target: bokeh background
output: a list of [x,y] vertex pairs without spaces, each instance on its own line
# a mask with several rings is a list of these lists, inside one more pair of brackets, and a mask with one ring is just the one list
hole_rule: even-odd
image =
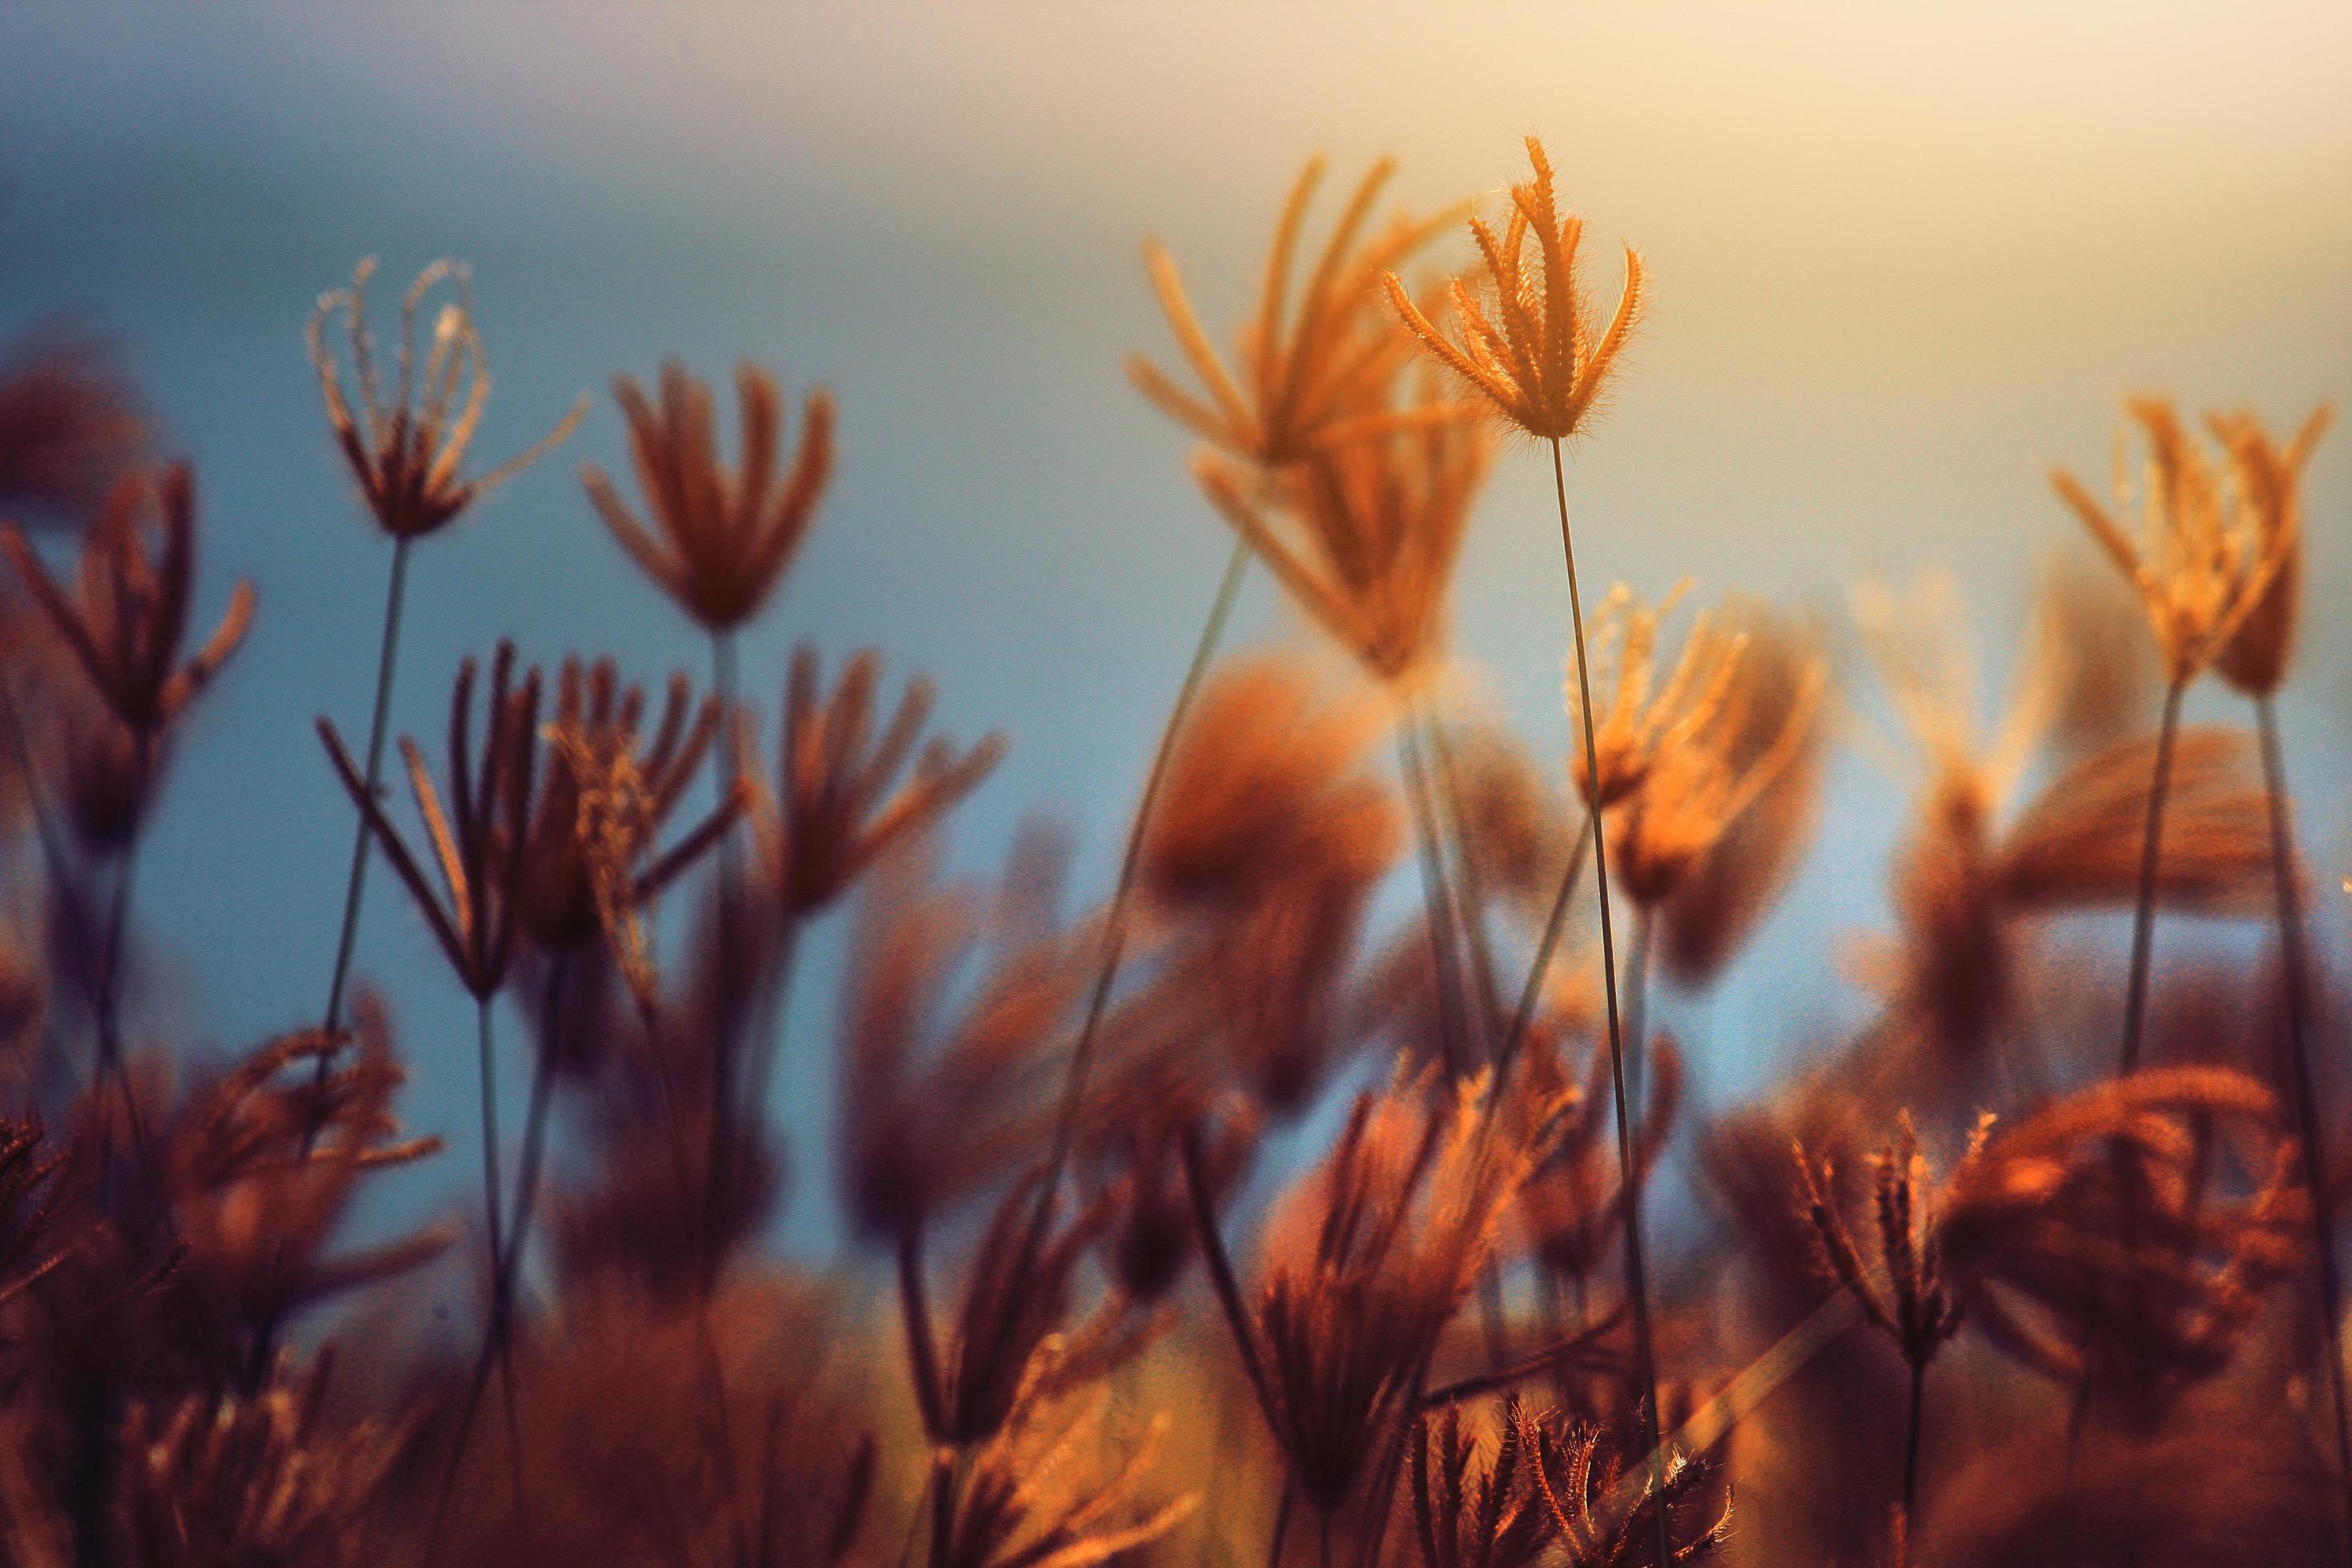
[[[579,437],[416,556],[396,725],[432,733],[458,658],[511,636],[532,658],[610,649],[635,673],[705,668],[701,640],[632,573],[581,499],[578,463],[626,461],[606,382],[676,353],[713,378],[744,355],[843,405],[841,474],[782,600],[744,640],[744,667],[771,731],[789,646],[808,637],[835,658],[868,642],[939,679],[949,729],[1011,732],[1013,757],[954,825],[957,858],[991,862],[1024,811],[1047,809],[1077,825],[1085,895],[1108,888],[1118,832],[1229,541],[1183,476],[1184,443],[1123,384],[1120,354],[1168,347],[1138,256],[1147,233],[1170,243],[1207,319],[1229,323],[1250,297],[1275,210],[1305,156],[1328,152],[1340,178],[1391,152],[1415,205],[1500,190],[1539,131],[1598,240],[1633,239],[1654,269],[1654,308],[1608,419],[1575,449],[1570,479],[1588,579],[1757,591],[1839,621],[1852,583],[1948,568],[1975,608],[1988,709],[2000,699],[2038,563],[2079,542],[2043,479],[2055,460],[2103,476],[2120,394],[2146,387],[2292,422],[2352,386],[2352,12],[2341,4],[1373,5],[568,6],[50,6],[0,7],[0,332],[62,310],[122,335],[202,488],[207,611],[240,574],[259,584],[259,625],[187,744],[141,872],[140,910],[163,1020],[186,1043],[236,1045],[316,1020],[329,967],[352,818],[310,733],[315,714],[363,727],[388,548],[362,520],[330,446],[300,335],[311,301],[365,254],[383,258],[381,302],[435,256],[467,258],[497,384],[478,450],[495,460],[535,439],[583,389],[597,400]],[[1703,1107],[1750,1092],[1860,1004],[1832,963],[1844,934],[1884,922],[1878,871],[1904,808],[1900,784],[1851,746],[1838,763],[1812,866],[1716,997],[1663,1005],[1695,1054]],[[1459,641],[1484,700],[1557,755],[1565,616],[1545,465],[1522,452],[1491,485],[1460,576]],[[413,1068],[407,1117],[453,1147],[384,1202],[462,1205],[476,1165],[469,1012],[390,877],[373,878],[359,966],[391,994]],[[2341,870],[2352,637],[2334,613],[2352,582],[2352,441],[2339,429],[2311,473],[2312,625],[2285,715],[2320,871]],[[780,1100],[796,1142],[785,1246],[805,1255],[834,1246],[826,1149],[836,916],[808,952]],[[1290,619],[1261,577],[1243,603],[1243,637],[1283,636]]]

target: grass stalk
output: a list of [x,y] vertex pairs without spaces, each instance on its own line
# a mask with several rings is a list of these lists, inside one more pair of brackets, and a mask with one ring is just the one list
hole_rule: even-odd
[[1042,1205],[1058,1186],[1071,1151],[1076,1112],[1083,1100],[1096,1041],[1124,953],[1129,907],[1144,840],[1179,735],[1223,637],[1251,556],[1246,540],[1236,540],[1185,675],[1165,722],[1126,843],[1105,926],[1103,955],[1068,1068],[1039,1200]]
[[[1653,1494],[1662,1498],[1664,1480],[1655,1364],[1641,1237],[1640,1206],[1634,1183],[1622,1033],[1620,1015],[1603,816],[1597,802],[1601,783],[1587,649],[1565,486],[1561,442],[1555,437],[1550,446],[1572,621],[1586,772],[1592,802],[1591,820],[1621,1183],[1624,1188],[1625,1268],[1627,1294],[1632,1310],[1649,1480]],[[1672,1561],[1664,1508],[1655,1509],[1655,1547],[1660,1563]]]
[[1458,1078],[1470,1071],[1473,1057],[1467,1038],[1466,1013],[1462,994],[1462,961],[1454,927],[1454,900],[1448,882],[1426,762],[1423,756],[1412,715],[1401,703],[1397,714],[1396,740],[1400,773],[1415,827],[1424,903],[1424,922],[1429,943],[1442,1052],[1449,1076]]
[[2325,1173],[2328,1168],[2309,1045],[2309,984],[2300,892],[2295,877],[2292,803],[2286,784],[2282,743],[2273,699],[2265,693],[2254,699],[2267,803],[2284,999],[2289,1077],[2293,1087],[2303,1178],[2311,1201],[2323,1333],[2323,1353],[2327,1364],[2339,1479],[2343,1487],[2347,1540],[2352,1540],[2352,1410],[2347,1404],[2341,1329],[2343,1303],[2333,1204]]
[[[704,1290],[712,1288],[719,1263],[723,1204],[731,1193],[735,1153],[734,1067],[738,907],[741,885],[737,825],[730,822],[717,845],[719,900],[717,911],[715,1008],[711,1046],[709,1121],[704,1207]],[[736,651],[732,632],[718,628],[709,637],[712,689],[720,709],[719,804],[723,810],[741,775],[740,737],[736,714]]]
[[2125,1077],[2137,1069],[2141,1047],[2151,964],[2154,915],[2161,863],[2163,822],[2186,680],[2177,679],[2168,687],[2158,729],[2142,847],[2117,1075]]

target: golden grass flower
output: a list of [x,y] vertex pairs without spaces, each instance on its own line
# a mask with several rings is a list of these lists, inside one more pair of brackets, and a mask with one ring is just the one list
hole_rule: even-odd
[[[207,684],[242,641],[254,617],[254,592],[249,583],[237,583],[220,623],[195,653],[182,660],[181,644],[187,628],[195,574],[195,523],[193,472],[185,463],[175,463],[152,475],[135,473],[118,481],[83,542],[77,595],[58,584],[15,525],[0,525],[0,547],[52,627],[118,719],[136,735],[152,737],[168,725]],[[150,522],[158,536],[149,544]]]
[[1718,1493],[1706,1461],[1671,1452],[1653,1473],[1638,1444],[1617,1439],[1598,1426],[1572,1429],[1554,1418],[1522,1410],[1519,1417],[1538,1492],[1552,1521],[1569,1568],[1661,1568],[1659,1541],[1672,1563],[1690,1563],[1714,1555],[1728,1538],[1732,1506],[1727,1489]]
[[766,863],[787,911],[799,916],[828,906],[889,847],[940,819],[992,772],[1007,750],[1003,736],[992,733],[961,752],[944,738],[934,737],[915,752],[935,701],[935,689],[926,678],[910,679],[887,722],[876,733],[876,692],[883,670],[879,654],[867,649],[851,658],[829,699],[821,695],[819,658],[814,647],[803,644],[792,659],[779,742],[777,798],[755,810]]
[[948,1507],[948,1458],[941,1455],[934,1482],[940,1502],[926,1562],[933,1568],[1091,1568],[1148,1548],[1192,1514],[1199,1499],[1187,1493],[1155,1506],[1136,1500],[1137,1483],[1155,1458],[1168,1423],[1157,1417],[1107,1470],[1094,1458],[1122,1447],[1107,1425],[1108,1397],[1097,1393],[1059,1407],[1044,1393],[1024,1391],[1019,1417],[977,1451],[969,1480]]
[[[490,389],[487,354],[472,317],[465,270],[443,259],[420,272],[403,299],[393,395],[385,398],[365,310],[364,289],[376,264],[369,258],[357,265],[349,287],[322,293],[306,328],[310,357],[320,380],[331,432],[377,524],[395,541],[417,538],[442,529],[479,499],[566,439],[587,412],[584,395],[547,436],[520,455],[480,477],[467,479],[462,471]],[[416,317],[435,287],[455,277],[457,297],[439,307],[422,367],[416,365]],[[358,408],[345,390],[342,367],[326,340],[327,324],[338,310],[342,312]]]
[[1396,686],[1420,678],[1443,657],[1450,584],[1475,498],[1492,463],[1490,434],[1475,423],[1438,420],[1315,454],[1288,472],[1275,488],[1277,507],[1263,510],[1251,500],[1253,484],[1216,452],[1204,449],[1193,465],[1196,479],[1211,500],[1311,618],[1381,682]]
[[[2137,591],[2172,684],[2183,685],[2218,658],[2250,617],[2266,603],[2273,580],[2287,563],[2294,545],[2294,529],[2266,525],[2258,516],[2234,517],[2222,477],[2165,398],[2139,397],[2126,401],[2126,415],[2142,428],[2150,454],[2136,503],[2120,439],[2116,449],[2112,511],[2068,471],[2053,470],[2052,484]],[[2137,509],[2141,513],[2141,537],[2135,542],[2124,521]]]
[[[1457,279],[1450,294],[1463,330],[1458,346],[1413,300],[1394,271],[1385,277],[1391,306],[1428,353],[1486,399],[1507,420],[1538,439],[1562,440],[1574,432],[1605,389],[1644,303],[1643,268],[1638,252],[1625,247],[1625,282],[1611,321],[1596,341],[1591,334],[1592,314],[1575,271],[1584,222],[1578,215],[1557,212],[1553,169],[1538,140],[1526,139],[1535,177],[1511,187],[1512,212],[1500,240],[1482,219],[1470,220],[1486,274],[1478,285]],[[1530,276],[1525,248],[1531,229],[1538,247],[1537,273]]]
[[[1726,717],[1738,680],[1747,638],[1707,610],[1699,612],[1685,635],[1679,656],[1662,684],[1658,681],[1659,637],[1664,623],[1690,589],[1686,579],[1654,605],[1644,603],[1625,584],[1616,584],[1598,607],[1592,620],[1593,663],[1601,668],[1592,727],[1600,776],[1597,789],[1581,752],[1570,758],[1571,774],[1580,795],[1604,810],[1620,806],[1645,786],[1661,758],[1674,758]],[[1582,705],[1572,663],[1565,686],[1570,718],[1582,719]]]
[[730,471],[718,457],[710,391],[673,359],[662,367],[658,410],[631,377],[616,376],[613,392],[629,423],[634,466],[658,537],[641,522],[598,465],[584,465],[582,480],[599,515],[640,569],[702,626],[713,632],[728,631],[754,616],[770,598],[808,531],[833,470],[835,405],[824,387],[812,388],[803,405],[800,438],[786,472],[778,474],[782,399],[773,377],[748,362],[735,371],[740,436],[737,464]]
[[1501,1405],[1493,1453],[1487,1456],[1475,1434],[1465,1434],[1459,1405],[1448,1404],[1441,1415],[1422,1414],[1409,1446],[1406,1484],[1415,1537],[1424,1568],[1534,1568],[1558,1539],[1555,1521],[1541,1499],[1522,1406],[1515,1395]]
[[1406,352],[1395,334],[1366,320],[1376,279],[1428,240],[1445,218],[1424,224],[1401,217],[1369,239],[1359,241],[1381,190],[1395,171],[1388,159],[1373,164],[1348,201],[1294,306],[1287,297],[1300,226],[1325,164],[1317,157],[1301,171],[1277,224],[1257,310],[1239,333],[1238,378],[1214,349],[1187,297],[1173,259],[1157,241],[1146,242],[1145,258],[1155,290],[1183,357],[1206,395],[1194,395],[1141,354],[1128,357],[1128,376],[1146,397],[1185,429],[1222,450],[1264,470],[1276,470],[1321,449],[1431,417],[1430,410],[1391,411],[1385,394]]
[[2216,671],[2232,687],[2253,697],[2270,694],[2283,682],[2293,653],[2303,583],[2302,472],[2334,416],[2332,407],[2324,404],[2314,411],[2288,441],[2281,446],[2249,412],[2210,416],[2208,426],[2229,457],[2235,505],[2260,553],[2276,558],[2267,584],[2215,658]]

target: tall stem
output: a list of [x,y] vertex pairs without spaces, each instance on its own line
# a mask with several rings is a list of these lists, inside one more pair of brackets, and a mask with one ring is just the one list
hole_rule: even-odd
[[2151,962],[2154,915],[2161,860],[2162,827],[2180,710],[2187,685],[2186,679],[2175,679],[2167,689],[2157,741],[2145,826],[2117,1076],[2131,1074],[2138,1065]]
[[1924,1378],[1927,1363],[1923,1358],[1910,1363],[1905,1465],[1902,1499],[1903,1515],[1906,1531],[1916,1517],[1916,1487],[1924,1424]]
[[1437,712],[1424,709],[1420,719],[1434,760],[1437,784],[1454,849],[1459,910],[1457,919],[1467,950],[1470,970],[1477,987],[1485,1026],[1493,1037],[1493,1053],[1501,1050],[1501,1031],[1505,1026],[1486,921],[1487,896],[1462,795],[1459,771],[1445,723]]
[[1423,894],[1424,914],[1443,1058],[1449,1076],[1459,1078],[1470,1069],[1460,984],[1462,962],[1454,943],[1452,904],[1426,771],[1410,713],[1399,706],[1396,738],[1400,773],[1415,826]]
[[488,1237],[492,1290],[491,1320],[507,1431],[509,1468],[518,1521],[527,1539],[530,1531],[521,1472],[521,1434],[512,1363],[501,1328],[509,1317],[499,1157],[496,1108],[493,1028],[494,994],[481,994],[477,1001],[485,1209]]
[[740,1115],[745,1127],[763,1128],[774,1070],[789,1035],[793,985],[803,916],[790,910],[783,916],[777,946],[774,984],[761,1009],[749,1073],[742,1094]]
[[1597,800],[1601,781],[1580,598],[1566,496],[1560,441],[1551,440],[1551,455],[1571,610],[1586,773],[1593,804],[1591,817],[1620,1173],[1624,1194],[1626,1289],[1633,1317],[1639,1388],[1644,1402],[1643,1420],[1651,1491],[1660,1503],[1654,1510],[1657,1561],[1672,1562],[1665,1510],[1656,1374],[1641,1238],[1639,1194],[1634,1179],[1622,1028],[1620,1017],[1604,824]]
[[1106,922],[1102,960],[1066,1074],[1045,1181],[1040,1184],[1041,1204],[1057,1187],[1069,1155],[1076,1110],[1082,1102],[1096,1039],[1115,983],[1127,939],[1129,908],[1145,837],[1181,727],[1220,643],[1251,555],[1246,542],[1237,538],[1187,670],[1165,722],[1129,836]]
[[[502,1256],[494,1257],[492,1316],[475,1363],[442,1476],[428,1540],[436,1547],[447,1507],[492,1371],[508,1367],[514,1295],[538,1190],[553,1079],[554,1039],[558,1007],[570,966],[571,953],[563,951],[553,958],[542,996],[539,1046],[527,1115],[513,1224],[508,1233]],[[510,1410],[514,1400],[510,1382],[505,1390]]]
[[2348,1409],[2341,1331],[2342,1296],[2333,1205],[2325,1175],[2327,1166],[2308,1039],[2308,984],[2300,894],[2295,877],[2291,798],[2286,784],[2282,745],[2273,700],[2266,693],[2255,699],[2269,816],[2273,879],[2285,999],[2286,1035],[2304,1180],[2312,1205],[2323,1331],[2322,1342],[2328,1371],[2340,1479],[2345,1490],[2347,1532],[2352,1535],[2352,1409]]
[[[134,1157],[142,1167],[148,1159],[142,1124],[121,1063],[119,1016],[121,970],[126,958],[129,921],[140,850],[144,831],[155,737],[149,729],[133,727],[132,801],[116,874],[96,997],[96,1031],[100,1081],[121,1092]],[[100,1167],[110,1208],[113,1198],[112,1093],[101,1100]]]
[[1561,876],[1559,888],[1534,956],[1498,1059],[1498,1077],[1507,1073],[1530,1026],[1540,1001],[1544,982],[1566,924],[1566,919],[1576,889],[1581,880],[1584,858],[1591,844],[1591,819],[1590,812]]
[[[740,882],[736,830],[730,822],[719,841],[715,1019],[711,1048],[709,1141],[703,1215],[704,1289],[708,1290],[715,1279],[719,1261],[722,1205],[732,1194],[735,1127],[734,1062],[737,906]],[[741,775],[741,757],[736,713],[736,662],[732,633],[715,629],[710,636],[712,686],[721,713],[719,803],[723,810]]]
[[1627,962],[1626,992],[1624,1009],[1629,1104],[1638,1117],[1645,1108],[1648,1047],[1647,1005],[1654,921],[1649,907],[1636,903]]
[[1279,1568],[1295,1498],[1295,1486],[1286,1468],[1283,1484],[1269,1538],[1265,1561],[1266,1568]]
[[[403,537],[395,541],[389,575],[363,780],[370,799],[378,793],[395,670],[408,558],[412,539]],[[362,812],[355,829],[341,921],[322,1026],[330,1033],[337,1028],[356,940],[372,838],[366,813]],[[327,1069],[327,1057],[319,1058],[318,1081],[323,1084]]]

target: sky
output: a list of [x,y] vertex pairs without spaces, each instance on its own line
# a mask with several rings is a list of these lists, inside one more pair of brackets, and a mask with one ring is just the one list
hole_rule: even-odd
[[[2121,395],[2151,388],[2291,423],[2352,377],[2352,7],[2274,4],[761,6],[121,6],[16,3],[0,11],[0,333],[60,310],[121,333],[200,486],[206,539],[201,607],[216,615],[236,575],[257,583],[260,621],[183,750],[141,874],[141,926],[175,1027],[226,1048],[314,1020],[331,958],[352,817],[310,734],[315,715],[362,729],[388,548],[365,524],[329,441],[300,334],[312,300],[373,255],[389,286],[443,254],[467,260],[496,384],[477,450],[494,461],[536,440],[584,390],[596,401],[574,441],[416,552],[394,725],[432,734],[457,659],[512,636],[530,658],[609,649],[635,674],[703,668],[699,637],[632,572],[581,499],[577,464],[626,465],[608,380],[677,356],[712,378],[746,356],[840,401],[841,471],[783,595],[744,639],[745,681],[772,725],[789,647],[810,637],[835,659],[866,644],[940,681],[940,722],[961,738],[1005,730],[1012,757],[955,824],[959,859],[985,866],[1031,810],[1076,823],[1097,889],[1229,541],[1184,477],[1185,442],[1124,384],[1122,354],[1171,352],[1139,258],[1147,234],[1170,245],[1206,319],[1229,323],[1250,298],[1273,216],[1301,163],[1323,152],[1340,180],[1386,153],[1412,205],[1499,195],[1539,132],[1604,263],[1623,238],[1650,267],[1652,306],[1608,415],[1571,452],[1569,481],[1588,580],[1751,591],[1838,619],[1853,582],[1948,569],[1974,607],[1993,702],[2037,565],[2076,541],[2044,478],[2053,462],[2104,473]],[[1780,914],[1713,998],[1673,1004],[1711,1104],[1750,1091],[1859,999],[1821,955],[1884,918],[1877,879],[1902,811],[1899,785],[1853,753],[1833,772],[1825,840]],[[1489,489],[1459,578],[1458,640],[1480,697],[1558,755],[1565,620],[1545,464],[1516,448]],[[389,877],[374,878],[359,967],[391,995],[413,1066],[406,1115],[452,1151],[404,1202],[462,1193],[474,1163],[470,1013]],[[778,1107],[800,1150],[788,1241],[824,1247],[835,929],[818,933]],[[2285,715],[2324,864],[2347,859],[2335,787],[2352,732],[2352,646],[2321,609]],[[2352,587],[2352,556],[2331,538],[2352,489],[2341,431],[2311,470],[2315,609]],[[1244,596],[1241,639],[1294,636],[1297,624],[1261,579]]]

